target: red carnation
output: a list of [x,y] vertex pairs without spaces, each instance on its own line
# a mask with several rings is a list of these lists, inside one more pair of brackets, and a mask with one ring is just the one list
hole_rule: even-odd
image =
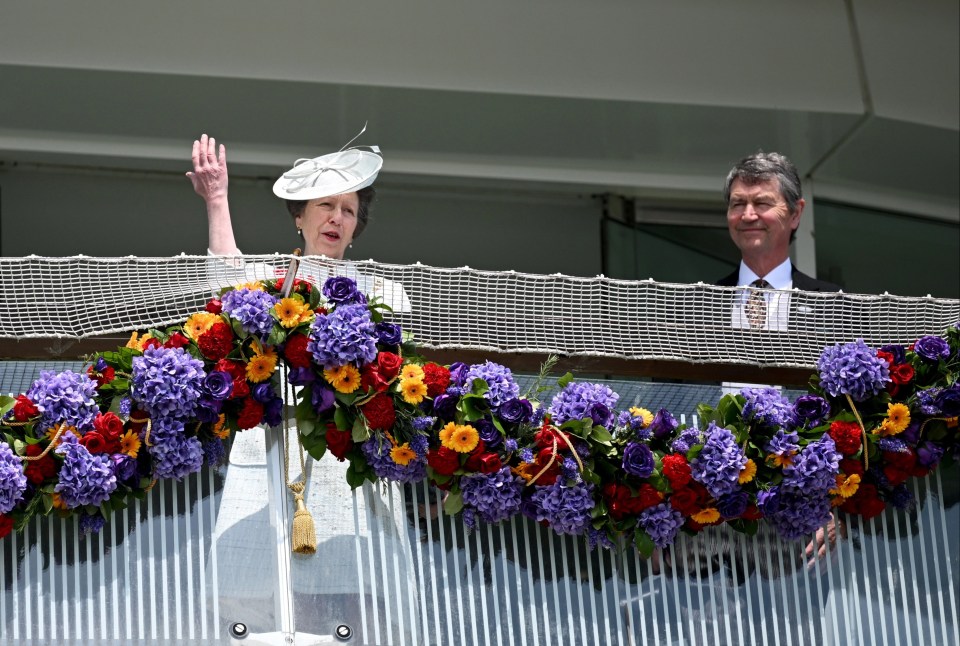
[[219,320],[214,323],[211,327],[198,338],[198,346],[203,356],[212,361],[221,361],[230,353],[233,348],[233,332],[230,326],[225,321]]
[[377,357],[377,368],[384,380],[389,381],[398,375],[402,366],[402,358],[397,354],[389,352],[380,352]]
[[220,314],[222,311],[222,304],[219,298],[212,298],[206,303],[205,308],[206,311],[215,314]]
[[151,337],[142,342],[142,351],[146,351],[148,349],[161,347],[161,343],[156,337]]
[[12,518],[4,514],[0,514],[0,540],[10,534],[14,526],[14,522]]
[[879,499],[876,487],[872,484],[867,483],[860,485],[856,493],[845,501],[840,507],[844,512],[861,516],[865,519],[870,519],[880,514],[885,508],[885,503]]
[[464,466],[468,471],[478,472],[487,474],[499,471],[502,467],[502,463],[499,454],[487,452],[469,456]]
[[309,340],[306,334],[293,334],[287,341],[283,350],[283,354],[289,365],[296,368],[306,368],[311,366],[311,355],[307,348]]
[[180,332],[176,332],[169,337],[167,341],[163,345],[164,348],[182,348],[190,343],[190,339],[181,333]]
[[676,490],[683,487],[689,483],[691,479],[691,470],[689,464],[684,456],[680,454],[671,454],[663,456],[662,465],[662,473],[669,481],[672,489]]
[[427,393],[429,397],[434,398],[445,392],[450,384],[450,373],[448,369],[430,361],[423,366],[424,374],[424,382],[427,387]]
[[916,454],[911,450],[903,452],[886,451],[882,453],[884,459],[883,472],[889,482],[893,487],[904,483],[913,473],[916,468]]
[[344,461],[347,454],[353,447],[352,433],[349,431],[343,431],[337,428],[335,423],[327,423],[325,436],[328,450],[340,461]]
[[429,466],[438,474],[444,476],[451,476],[460,466],[459,454],[455,451],[442,446],[436,450],[432,450],[427,453],[427,461]]
[[39,411],[34,402],[24,395],[21,394],[16,397],[16,401],[13,408],[14,419],[18,422],[25,422],[39,414]]
[[912,366],[908,363],[896,364],[890,368],[890,377],[893,383],[899,385],[903,385],[908,383],[913,379],[915,372]]
[[260,423],[263,417],[263,405],[251,397],[247,397],[243,402],[242,408],[238,417],[238,426],[243,430],[255,427]]
[[388,430],[392,428],[396,420],[395,411],[392,398],[388,395],[384,393],[379,393],[373,397],[370,401],[360,407],[362,412],[366,418],[370,428],[377,430]]
[[842,459],[839,464],[840,473],[841,472],[849,476],[855,474],[863,476],[865,471],[863,465],[859,460],[851,459]]
[[79,440],[79,443],[86,447],[87,450],[92,454],[104,453],[108,452],[107,441],[100,432],[94,430],[86,432]]
[[[25,461],[25,474],[30,483],[37,485],[42,484],[46,479],[51,478],[57,474],[57,466],[50,453],[49,453],[39,460],[33,461]],[[38,444],[28,444],[25,449],[26,456],[34,457],[40,455],[45,448]]]
[[96,381],[98,387],[101,387],[108,383],[113,381],[115,377],[115,369],[111,366],[107,366],[101,371],[97,371],[94,366],[90,366],[87,371],[88,376]]
[[834,421],[831,425],[828,433],[835,443],[837,450],[844,455],[852,455],[859,451],[861,444],[861,435],[862,431],[858,424],[852,422]]

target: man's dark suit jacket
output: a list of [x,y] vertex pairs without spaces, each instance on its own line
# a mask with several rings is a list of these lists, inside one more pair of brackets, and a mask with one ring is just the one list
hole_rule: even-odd
[[[838,285],[813,278],[799,271],[796,267],[791,264],[792,271],[791,274],[793,287],[805,291],[818,291],[835,292],[841,289]],[[739,266],[731,274],[717,281],[717,286],[737,286],[739,278]]]

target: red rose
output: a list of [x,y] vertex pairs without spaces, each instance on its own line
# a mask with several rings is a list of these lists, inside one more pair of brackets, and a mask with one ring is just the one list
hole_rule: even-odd
[[232,329],[225,321],[219,320],[214,323],[209,329],[198,337],[197,343],[202,355],[206,358],[212,361],[221,361],[232,351],[234,338]]
[[96,381],[99,388],[114,380],[115,376],[115,369],[111,366],[107,366],[101,371],[97,371],[94,366],[90,366],[87,371],[88,376]]
[[39,411],[35,404],[27,397],[21,394],[16,397],[16,401],[13,408],[14,417],[17,422],[24,422],[38,415]]
[[392,398],[388,395],[384,393],[379,393],[373,397],[370,401],[360,407],[361,411],[367,420],[369,427],[376,430],[388,430],[392,428],[396,420],[395,411]]
[[423,366],[424,374],[424,382],[427,387],[427,393],[429,397],[434,398],[445,392],[450,384],[450,373],[448,369],[430,361]]
[[263,417],[263,405],[251,397],[245,398],[238,418],[238,426],[243,430],[255,427],[260,423]]
[[380,352],[377,357],[377,368],[384,380],[388,381],[396,377],[400,372],[402,365],[402,358],[397,354],[389,352]]
[[892,382],[899,385],[903,385],[908,383],[913,379],[915,372],[912,366],[907,363],[903,363],[892,366],[890,370],[890,375]]
[[904,483],[913,473],[916,468],[916,456],[913,451],[901,452],[886,451],[882,453],[884,464],[882,469],[885,476],[892,486],[896,486]]
[[219,298],[212,298],[205,304],[205,310],[210,313],[219,314],[222,312],[222,304]]
[[325,436],[328,450],[340,461],[344,461],[347,454],[353,447],[352,433],[349,431],[343,431],[337,428],[335,423],[329,422],[326,427],[326,434]]
[[366,392],[373,391],[380,393],[384,392],[389,388],[389,384],[383,377],[379,371],[377,364],[372,363],[365,365],[361,371],[361,389]]
[[[559,457],[553,463],[536,481],[536,485],[548,486],[554,484],[559,476],[560,472],[560,465],[562,461]],[[549,463],[553,452],[552,448],[545,448],[540,450],[536,457],[535,464],[537,469],[536,474]]]
[[293,334],[287,341],[283,351],[283,354],[289,364],[296,368],[306,368],[311,366],[311,353],[306,349],[309,341],[308,336],[304,334]]
[[741,516],[742,519],[750,521],[754,520],[758,520],[763,518],[763,513],[758,509],[756,505],[750,504]]
[[693,488],[686,487],[675,490],[669,499],[671,506],[686,516],[690,516],[700,510],[699,497]]
[[639,494],[636,498],[637,504],[636,513],[659,504],[663,501],[663,497],[657,489],[648,483],[644,483],[640,485]]
[[830,427],[828,433],[835,443],[837,450],[844,455],[852,455],[859,451],[861,444],[861,437],[862,431],[858,424],[852,422],[834,421]]
[[106,440],[98,431],[93,430],[87,432],[80,438],[79,443],[86,447],[91,454],[95,454],[108,452],[107,447],[108,444]]
[[161,347],[161,342],[157,338],[151,337],[142,343],[142,351],[146,351],[148,349]]
[[[57,467],[55,462],[49,453],[41,459],[34,461],[25,461],[25,475],[30,482],[35,485],[41,485],[46,479],[51,478],[57,474]],[[27,456],[34,457],[40,455],[45,448],[38,444],[31,444],[26,446],[25,452]]]
[[12,518],[4,514],[0,514],[0,540],[10,534],[14,526],[14,522]]
[[180,332],[176,332],[169,337],[167,341],[163,345],[164,348],[182,348],[190,343],[190,339],[181,333]]
[[840,507],[844,512],[861,516],[865,519],[870,519],[880,514],[885,508],[885,503],[879,499],[876,487],[872,484],[861,484],[856,493],[845,501]]
[[233,378],[233,390],[230,399],[241,399],[248,396],[250,393],[249,385],[246,380],[245,370],[245,366],[242,362],[220,359],[215,366],[215,370],[226,372]]
[[98,414],[95,418],[93,423],[94,427],[103,437],[106,442],[106,452],[112,453],[116,453],[120,451],[120,437],[123,431],[123,421],[112,412],[105,414]]
[[442,446],[435,450],[428,451],[427,456],[428,465],[439,475],[448,476],[452,475],[460,466],[459,454],[451,449]]
[[895,359],[894,354],[883,351],[878,351],[877,354],[878,358],[885,360],[891,367],[893,364]]
[[691,481],[691,470],[689,464],[684,456],[680,454],[671,454],[663,456],[662,465],[662,473],[669,481],[672,489],[676,490],[683,487]]
[[497,472],[503,467],[502,462],[499,455],[495,453],[484,453],[476,455],[470,455],[464,465],[467,470],[488,474]]
[[569,437],[553,427],[545,427],[535,433],[534,438],[535,442],[539,448],[552,450],[553,445],[555,440],[558,450],[567,448],[567,443],[562,437]]

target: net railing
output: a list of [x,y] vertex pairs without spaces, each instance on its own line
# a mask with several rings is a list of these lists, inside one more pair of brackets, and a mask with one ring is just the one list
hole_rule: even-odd
[[[908,344],[926,334],[941,334],[960,319],[960,299],[766,290],[767,312],[763,325],[751,328],[746,312],[747,288],[569,276],[378,263],[373,261],[350,262],[311,257],[302,259],[297,276],[319,285],[333,275],[354,277],[362,291],[381,298],[394,309],[392,320],[413,333],[419,347],[430,349],[465,349],[506,353],[517,352],[707,363],[812,368],[824,347],[861,338],[869,345]],[[174,324],[201,309],[212,294],[225,287],[285,275],[293,255],[274,255],[223,257],[203,256],[98,258],[88,257],[50,258],[44,257],[0,258],[0,339],[83,338]]]

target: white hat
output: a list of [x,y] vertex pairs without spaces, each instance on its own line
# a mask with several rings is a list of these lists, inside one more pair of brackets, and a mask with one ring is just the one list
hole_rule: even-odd
[[273,185],[273,193],[284,200],[308,200],[357,191],[373,184],[384,162],[377,146],[367,146],[368,150],[352,148],[310,159],[298,159],[290,170],[284,173]]

